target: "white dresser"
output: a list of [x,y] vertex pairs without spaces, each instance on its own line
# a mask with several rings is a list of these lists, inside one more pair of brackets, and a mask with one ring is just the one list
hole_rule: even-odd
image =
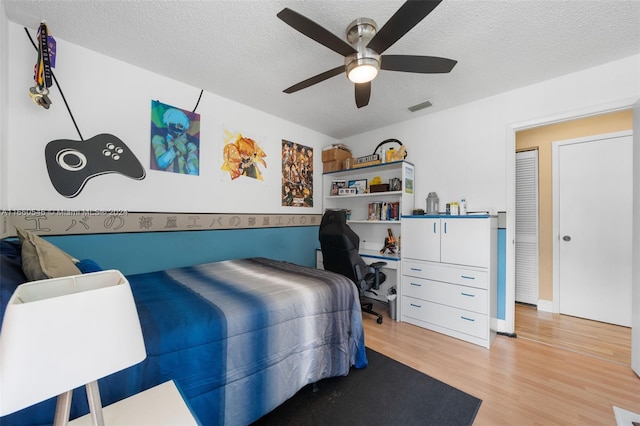
[[416,325],[489,348],[496,334],[497,316],[497,217],[486,215],[469,215],[465,216],[402,216],[402,284],[400,289],[401,307],[401,320]]

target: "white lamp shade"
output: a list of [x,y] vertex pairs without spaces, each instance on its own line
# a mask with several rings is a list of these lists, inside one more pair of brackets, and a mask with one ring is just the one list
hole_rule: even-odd
[[348,79],[354,83],[365,83],[374,79],[377,75],[380,67],[380,63],[376,56],[380,56],[373,52],[371,57],[363,57],[359,54],[355,54],[345,57],[345,66]]
[[88,383],[138,363],[145,359],[146,353],[138,315],[128,281],[119,271],[111,270],[87,274],[25,283],[17,288],[7,305],[0,335],[0,415],[6,415]]
[[365,83],[373,80],[377,76],[378,70],[375,66],[365,64],[357,66],[348,73],[348,77],[352,82],[357,83]]

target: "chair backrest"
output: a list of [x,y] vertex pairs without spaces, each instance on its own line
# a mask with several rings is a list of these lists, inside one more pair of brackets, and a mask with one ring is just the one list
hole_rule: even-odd
[[[324,269],[341,274],[349,278],[360,287],[360,283],[369,270],[369,267],[360,256],[358,252],[359,248],[359,236],[346,224],[346,211],[342,210],[327,210],[323,216],[319,230],[319,237],[323,259]],[[356,270],[359,270],[361,275],[357,276]]]

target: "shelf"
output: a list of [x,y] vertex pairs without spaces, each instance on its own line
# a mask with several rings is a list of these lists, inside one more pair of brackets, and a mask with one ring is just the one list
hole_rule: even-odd
[[[383,269],[387,279],[375,293],[366,293],[367,296],[386,303],[391,288],[398,290],[397,310],[395,319],[399,321],[402,315],[401,293],[401,262],[398,250],[393,255],[387,251],[380,253],[391,233],[399,241],[404,222],[403,215],[411,215],[415,202],[415,169],[413,164],[406,161],[396,161],[344,170],[323,173],[323,208],[349,210],[351,219],[346,221],[360,239],[359,252],[367,264],[382,261],[387,262]],[[368,186],[374,178],[378,182],[399,190],[342,195],[330,195],[335,181],[342,181],[346,185],[351,181],[359,184],[366,180]],[[373,204],[393,204],[394,220],[369,220],[369,211]],[[397,206],[399,218],[395,216],[395,206]],[[400,186],[394,186],[399,180]]]
[[327,199],[336,199],[359,198],[375,197],[388,196],[398,196],[402,195],[402,191],[388,191],[384,192],[379,192],[360,194],[356,194],[352,195],[348,194],[344,195],[326,196]]
[[378,220],[358,219],[354,219],[352,220],[348,220],[347,223],[352,224],[358,224],[385,225],[400,224],[400,220]]
[[361,172],[367,173],[371,173],[375,171],[380,171],[396,169],[403,163],[409,164],[413,167],[413,164],[406,161],[393,161],[395,162],[384,163],[361,167],[323,173],[323,175],[340,176],[344,176],[357,174]]
[[423,219],[421,218],[430,219],[468,219],[489,218],[495,216],[485,212],[474,212],[464,215],[448,215],[444,214],[432,215],[402,215],[401,218],[412,218]]
[[390,254],[388,253],[382,254],[378,251],[365,249],[360,249],[359,252],[360,255],[366,257],[380,259],[385,261],[389,261],[394,262],[400,261],[400,256],[398,253],[394,254]]

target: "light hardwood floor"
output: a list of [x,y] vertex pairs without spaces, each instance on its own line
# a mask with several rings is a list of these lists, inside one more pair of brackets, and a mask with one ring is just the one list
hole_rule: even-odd
[[568,350],[596,357],[609,361],[629,366],[631,362],[631,332],[630,328],[580,318],[540,311],[534,306],[523,305],[516,303],[516,315],[515,330],[518,337],[562,348]]
[[[635,412],[640,412],[640,379],[628,366],[616,361],[612,361],[520,337],[497,336],[490,350],[409,324],[391,321],[386,314],[383,324],[377,324],[373,316],[364,313],[365,342],[368,347],[483,400],[474,425],[615,425],[613,405]],[[375,306],[382,313],[387,313],[384,306]]]

